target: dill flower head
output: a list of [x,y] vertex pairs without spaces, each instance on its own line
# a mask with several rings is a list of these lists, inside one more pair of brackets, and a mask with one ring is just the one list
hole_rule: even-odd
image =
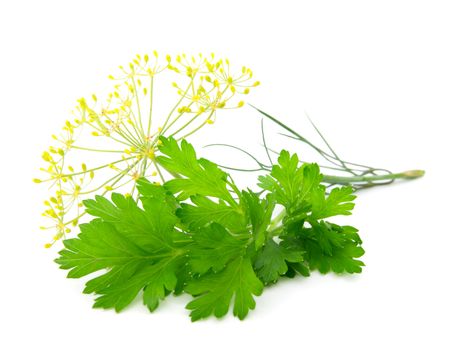
[[[192,56],[182,55],[161,57],[155,50],[151,55],[138,55],[126,66],[121,66],[118,74],[108,76],[114,84],[113,91],[103,98],[92,95],[90,99],[81,98],[73,112],[73,118],[66,121],[60,134],[52,135],[55,144],[41,155],[46,165],[40,169],[45,176],[33,182],[49,184],[53,196],[44,201],[45,209],[42,215],[51,223],[41,228],[54,230],[53,239],[44,246],[50,247],[71,232],[84,214],[82,201],[97,194],[103,195],[117,189],[128,188],[127,196],[137,195],[135,189],[136,180],[142,177],[150,178],[154,181],[165,181],[156,161],[160,136],[172,136],[178,139],[187,138],[207,124],[213,124],[220,110],[240,108],[245,104],[238,96],[247,95],[252,87],[258,86],[260,82],[252,82],[252,71],[245,67],[234,71],[228,59],[217,59],[213,54]],[[170,100],[167,95],[173,96],[173,106],[164,106],[162,102]]]

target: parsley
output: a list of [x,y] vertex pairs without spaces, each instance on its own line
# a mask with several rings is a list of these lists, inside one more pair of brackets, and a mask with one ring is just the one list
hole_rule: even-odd
[[132,198],[113,193],[110,200],[100,196],[84,202],[87,212],[95,217],[91,222],[81,225],[79,237],[63,241],[65,246],[56,261],[62,269],[69,269],[68,278],[79,278],[103,269],[103,274],[88,281],[83,293],[96,293],[95,307],[123,310],[142,292],[144,305],[152,312],[168,294],[188,293],[194,297],[186,306],[193,321],[212,316],[223,317],[233,304],[233,314],[243,320],[255,306],[255,297],[261,295],[264,286],[275,283],[283,276],[294,277],[297,273],[307,277],[310,271],[344,273],[360,273],[364,262],[358,260],[364,252],[356,229],[350,226],[340,226],[324,220],[335,215],[350,215],[355,197],[351,187],[334,188],[329,194],[321,183],[322,176],[316,163],[299,165],[298,157],[283,150],[268,175],[259,177],[260,193],[238,189],[231,177],[215,164],[205,159],[198,159],[192,146],[184,140],[179,143],[174,138],[161,138],[160,155],[156,158],[156,162],[176,177],[159,186],[141,178],[137,183],[141,206]]

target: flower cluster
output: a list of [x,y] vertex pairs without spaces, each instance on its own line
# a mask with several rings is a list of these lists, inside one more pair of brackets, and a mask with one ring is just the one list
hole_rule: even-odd
[[[118,188],[127,187],[129,196],[135,195],[135,182],[141,177],[151,178],[155,181],[165,181],[156,161],[160,135],[180,139],[187,138],[207,124],[215,123],[218,110],[241,108],[245,103],[238,96],[249,94],[251,87],[259,86],[259,82],[252,82],[252,71],[244,66],[236,72],[227,59],[217,59],[214,55],[204,56],[200,54],[196,56],[178,55],[174,58],[170,56],[161,57],[155,50],[151,55],[138,55],[126,66],[120,66],[119,74],[108,76],[115,83],[113,91],[101,100],[94,95],[89,99],[79,99],[71,120],[66,121],[61,133],[53,136],[55,144],[43,153],[42,157],[46,164],[41,170],[46,176],[33,181],[39,183],[48,183],[54,194],[46,201],[43,215],[52,223],[42,229],[53,229],[55,233],[51,242],[44,246],[49,247],[69,233],[83,215],[82,201],[96,194],[103,195]],[[155,108],[157,92],[167,92],[169,88],[173,91],[174,105],[165,112]],[[173,78],[172,86],[158,86],[165,83],[164,79]],[[82,159],[97,160],[92,166],[82,163]]]

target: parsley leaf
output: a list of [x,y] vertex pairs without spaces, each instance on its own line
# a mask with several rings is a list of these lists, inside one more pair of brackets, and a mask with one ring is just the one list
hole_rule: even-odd
[[263,285],[256,275],[252,267],[250,259],[243,257],[239,257],[233,261],[222,271],[216,274],[211,274],[201,278],[192,280],[185,289],[189,293],[197,297],[194,300],[187,304],[186,308],[192,310],[190,314],[192,321],[207,317],[212,314],[218,317],[224,316],[228,311],[232,298],[234,299],[233,313],[240,319],[244,319],[247,315],[249,311],[254,309],[256,304],[253,295],[260,296],[263,289]]
[[350,226],[340,226],[322,222],[318,225],[315,225],[306,241],[306,248],[307,252],[306,257],[311,270],[318,269],[322,274],[331,271],[338,273],[361,273],[364,263],[357,259],[365,253],[361,245],[361,240],[356,229]]
[[242,191],[242,199],[247,209],[246,212],[251,225],[251,231],[255,244],[255,248],[258,249],[265,243],[268,225],[270,224],[272,214],[276,204],[273,195],[269,194],[264,199],[260,199],[259,196],[250,190],[250,191]]
[[229,261],[233,260],[239,256],[244,256],[248,242],[246,237],[238,236],[234,236],[230,233],[222,226],[216,223],[212,224],[197,231],[192,235],[194,243],[191,247],[189,254],[189,262],[194,273],[204,274],[211,269],[214,273],[222,270]]
[[350,215],[351,211],[354,207],[354,203],[352,202],[356,197],[353,193],[353,189],[350,187],[343,187],[339,188],[334,188],[326,198],[325,192],[324,188],[320,188],[315,194],[311,200],[313,207],[311,219],[316,220],[338,215]]
[[212,222],[216,222],[235,232],[243,230],[247,225],[245,221],[244,213],[236,207],[234,208],[230,206],[223,201],[215,202],[204,196],[198,195],[194,195],[190,197],[191,204],[187,203],[181,203],[177,213],[183,223],[189,225],[190,230],[196,230]]
[[275,194],[278,203],[283,205],[290,212],[294,212],[300,209],[310,201],[310,196],[314,195],[316,190],[320,187],[320,183],[322,176],[319,172],[319,167],[315,164],[304,164],[298,168],[298,158],[296,154],[290,156],[289,152],[283,150],[278,159],[278,164],[273,166],[270,175],[259,177],[259,186],[268,191]]
[[261,295],[264,286],[276,283],[281,276],[294,277],[297,273],[307,277],[311,271],[343,273],[360,273],[364,264],[359,259],[364,253],[357,229],[350,226],[342,226],[323,220],[336,215],[350,215],[355,197],[350,187],[335,188],[328,194],[321,182],[322,176],[316,164],[300,164],[297,155],[282,151],[270,174],[259,177],[259,185],[264,191],[258,193],[248,189],[240,192],[232,178],[215,164],[205,159],[198,159],[193,147],[185,141],[178,142],[172,138],[161,138],[160,150],[164,154],[154,160],[176,177],[160,186],[143,179],[137,181],[138,201],[113,192],[110,200],[100,196],[84,202],[87,212],[96,218],[80,226],[81,232],[77,238],[64,240],[65,247],[56,261],[62,269],[69,269],[69,278],[78,278],[103,270],[102,274],[87,281],[84,293],[96,293],[95,307],[110,308],[120,311],[128,305],[141,293],[146,306],[152,312],[167,295],[186,292],[194,297],[186,306],[193,321],[211,316],[220,317],[225,315],[233,303],[233,314],[242,320],[256,307],[255,296]]
[[177,280],[177,271],[185,262],[184,247],[187,239],[173,228],[177,219],[173,211],[166,201],[168,196],[161,187],[154,196],[143,198],[144,210],[138,207],[134,200],[117,194],[112,195],[113,203],[102,197],[87,201],[85,205],[89,213],[98,217],[89,223],[80,225],[81,231],[77,238],[64,240],[65,250],[60,251],[60,257],[55,261],[64,269],[71,269],[67,277],[78,278],[103,269],[110,268],[108,272],[89,281],[85,290],[86,293],[94,293],[101,295],[96,299],[95,307],[110,308],[120,311],[130,303],[142,289],[144,302],[152,312],[166,295],[174,290]]
[[186,199],[192,195],[199,195],[216,197],[224,200],[230,203],[235,203],[227,187],[227,174],[219,169],[217,165],[203,158],[197,160],[195,151],[192,145],[185,140],[181,140],[180,146],[174,138],[165,138],[161,137],[161,142],[160,151],[166,156],[158,156],[155,160],[159,163],[167,170],[173,174],[178,174],[176,178],[165,183],[165,187],[174,193],[180,193],[179,199]]
[[362,243],[356,229],[350,226],[340,226],[322,221],[316,224],[310,229],[304,229],[297,234],[286,236],[282,244],[289,249],[305,251],[304,257],[309,266],[310,270],[317,270],[322,273],[334,272],[337,273],[361,273],[364,263],[358,259],[365,253],[360,243]]
[[255,267],[258,277],[266,284],[275,283],[281,275],[284,275],[289,269],[287,262],[296,263],[303,261],[303,252],[285,248],[284,246],[277,243],[273,240],[269,240],[258,254],[255,261]]

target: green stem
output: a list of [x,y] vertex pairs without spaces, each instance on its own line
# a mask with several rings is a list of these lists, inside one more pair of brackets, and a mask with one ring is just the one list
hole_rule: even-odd
[[376,181],[392,180],[399,179],[415,179],[421,177],[426,173],[422,170],[410,170],[403,172],[399,173],[387,174],[383,175],[355,176],[343,176],[323,175],[323,182],[334,184],[348,185],[349,184],[362,183],[366,184],[371,185]]
[[82,150],[97,152],[101,152],[116,153],[122,153],[121,150],[107,150],[99,149],[89,148],[78,146],[71,145],[70,148]]
[[186,94],[189,90],[192,84],[193,84],[193,80],[192,79],[190,83],[178,101],[169,113],[162,127],[161,128],[160,134],[162,134],[165,132],[166,128],[167,125],[172,115],[184,99]]
[[286,214],[286,210],[284,208],[273,220],[272,218],[271,222],[269,226],[269,229],[273,229],[277,227],[281,222],[283,218],[284,218]]
[[[168,170],[164,168],[165,170],[171,174],[174,178],[178,179],[182,177],[181,175],[175,172],[171,171]],[[161,171],[160,173],[159,167],[159,163],[158,163],[156,158],[151,158],[152,161],[157,169],[158,169],[159,174],[159,176],[160,174],[162,179]]]
[[145,139],[143,124],[142,121],[141,109],[140,106],[139,98],[135,81],[133,77],[132,78],[132,83],[135,93],[135,95],[137,106],[138,115],[137,122],[141,136],[141,139],[143,143]]
[[151,76],[150,91],[150,104],[149,117],[147,133],[148,138],[151,134],[152,117],[153,107],[153,98],[154,82],[154,78],[155,77]]

